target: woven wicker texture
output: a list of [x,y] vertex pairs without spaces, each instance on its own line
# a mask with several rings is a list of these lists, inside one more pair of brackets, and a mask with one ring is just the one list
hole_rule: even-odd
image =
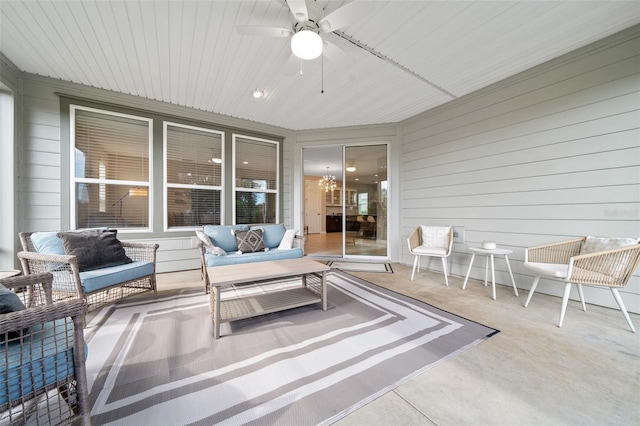
[[[625,318],[631,331],[636,332],[618,289],[626,286],[629,280],[640,263],[640,245],[637,239],[621,239],[620,245],[635,241],[637,243],[617,248],[581,254],[587,237],[533,247],[525,249],[525,266],[537,272],[524,306],[528,305],[542,276],[555,280],[561,280],[565,282],[565,287],[558,326],[562,326],[570,293],[571,285],[576,285],[583,309],[586,310],[584,295],[582,285],[601,287],[606,287],[610,289],[614,298]],[[563,273],[561,278],[553,275],[548,264],[566,265],[566,278]],[[607,238],[601,238],[609,245],[615,244],[615,239]]]
[[409,251],[414,256],[414,260],[411,278],[412,282],[416,272],[420,273],[420,258],[423,256],[441,258],[445,282],[448,287],[448,276],[446,259],[451,253],[453,242],[453,227],[434,227],[421,225],[414,229],[408,237],[407,240]]
[[130,281],[123,282],[112,286],[91,292],[85,292],[82,286],[78,264],[76,256],[37,253],[30,238],[31,232],[19,233],[21,243],[24,251],[18,253],[23,269],[26,275],[47,272],[53,273],[53,300],[57,301],[72,298],[81,298],[87,301],[87,310],[90,311],[115,302],[131,295],[148,291],[156,292],[156,277],[155,272],[157,244],[139,243],[123,241],[121,242],[127,256],[134,261],[152,262],[154,266],[152,274]]
[[586,254],[580,254],[582,245],[587,238],[581,238],[566,241],[533,247],[526,249],[525,262],[540,263],[565,264],[570,267],[568,276],[565,281],[578,284],[612,287],[624,287],[640,262],[640,243],[624,247]]
[[0,424],[27,424],[42,425],[65,424],[91,424],[85,364],[85,346],[83,332],[85,301],[77,299],[52,304],[50,296],[53,276],[50,272],[16,277],[0,280],[0,284],[16,292],[28,305],[28,309],[0,315],[0,335],[3,339],[2,352],[0,359]]

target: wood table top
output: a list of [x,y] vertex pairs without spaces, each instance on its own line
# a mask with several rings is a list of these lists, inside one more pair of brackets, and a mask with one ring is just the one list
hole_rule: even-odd
[[300,258],[288,259],[219,266],[212,266],[207,268],[211,286],[220,286],[262,280],[307,274],[312,273],[318,273],[330,270],[331,268],[324,264],[306,257]]

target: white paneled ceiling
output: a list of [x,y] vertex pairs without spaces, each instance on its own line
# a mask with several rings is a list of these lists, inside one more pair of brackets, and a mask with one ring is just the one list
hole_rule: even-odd
[[[334,33],[321,34],[324,39],[346,52],[346,59],[334,55],[310,61],[291,60],[289,39],[241,35],[235,25],[259,25],[291,28],[295,21],[284,0],[172,1],[93,0],[73,1],[25,1],[1,0],[0,5],[0,51],[22,71],[296,130],[397,122],[464,95],[640,22],[640,1],[386,1],[354,0],[369,5],[370,11]],[[350,2],[318,0],[326,15]],[[265,97],[257,100],[251,96],[254,89],[264,90]]]

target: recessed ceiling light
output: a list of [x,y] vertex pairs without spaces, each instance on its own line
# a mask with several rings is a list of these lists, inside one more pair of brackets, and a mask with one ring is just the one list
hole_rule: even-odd
[[359,181],[359,178],[356,178],[353,180],[358,181]]
[[264,96],[264,91],[258,90],[257,89],[253,91],[252,94],[254,98],[260,98]]
[[218,158],[213,158],[209,160],[209,162],[217,164],[221,164],[222,163],[222,159]]
[[350,166],[352,167],[346,167],[346,171],[350,172],[354,172],[356,171],[356,167]]
[[244,166],[245,165],[248,165],[250,163],[247,161],[243,161]]

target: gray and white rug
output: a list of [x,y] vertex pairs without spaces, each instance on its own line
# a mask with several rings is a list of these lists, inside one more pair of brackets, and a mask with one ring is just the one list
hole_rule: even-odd
[[330,310],[323,311],[315,305],[222,325],[222,338],[214,341],[207,296],[201,293],[177,293],[150,300],[142,298],[105,308],[91,320],[85,332],[88,342],[87,368],[93,425],[112,423],[129,425],[212,424],[330,424],[437,364],[471,347],[496,333],[495,329],[473,322],[343,273],[328,273]]

